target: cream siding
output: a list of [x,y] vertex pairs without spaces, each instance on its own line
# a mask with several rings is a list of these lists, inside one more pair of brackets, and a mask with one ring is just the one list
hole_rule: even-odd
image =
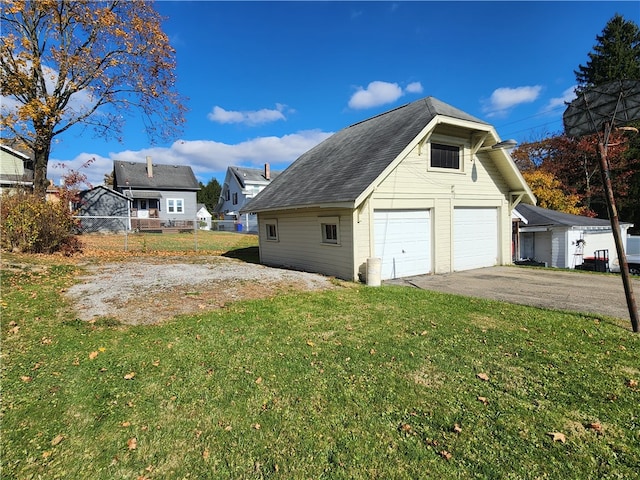
[[[294,269],[319,273],[349,280],[354,280],[355,270],[353,263],[353,254],[354,248],[353,237],[352,210],[316,209],[304,209],[293,211],[277,211],[258,214],[258,220],[260,231],[260,257],[261,263]],[[321,220],[325,217],[339,217],[339,245],[322,244]],[[267,240],[265,234],[266,224],[273,220],[277,221],[278,241]]]
[[432,263],[434,273],[447,273],[453,271],[453,211],[455,207],[494,207],[498,209],[498,263],[505,264],[511,262],[511,213],[508,202],[509,189],[493,161],[485,154],[471,155],[470,144],[459,139],[434,136],[432,140],[446,144],[459,145],[463,148],[460,171],[451,171],[429,168],[428,143],[418,144],[377,187],[372,196],[373,209],[408,208],[431,210],[432,240]]

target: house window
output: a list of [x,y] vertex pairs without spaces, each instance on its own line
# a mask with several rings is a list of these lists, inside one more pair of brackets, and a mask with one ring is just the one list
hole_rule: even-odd
[[431,167],[440,168],[453,169],[457,170],[460,169],[460,148],[456,146],[446,145],[434,143],[431,143],[431,151],[430,163]]
[[226,201],[229,201],[230,199],[230,192],[227,188],[225,191],[225,197],[224,197]]
[[176,199],[170,198],[168,199],[167,200],[167,213],[172,214],[183,214],[184,212],[184,200],[182,199]]
[[339,217],[326,217],[324,218],[320,218],[320,222],[322,239],[322,244],[328,244],[339,245]]
[[239,193],[235,192],[233,194],[233,203],[232,201],[233,205],[234,205],[238,204],[238,194]]
[[266,233],[266,239],[272,241],[278,241],[278,239],[277,222],[274,220],[270,220],[265,223]]

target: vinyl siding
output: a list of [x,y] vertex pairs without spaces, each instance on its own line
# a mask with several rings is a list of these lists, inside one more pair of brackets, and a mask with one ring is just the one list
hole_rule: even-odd
[[459,139],[436,136],[433,141],[462,146],[461,171],[450,171],[429,168],[428,144],[416,146],[380,184],[373,194],[372,203],[375,209],[400,208],[431,209],[432,241],[432,265],[435,273],[447,273],[453,271],[453,208],[458,207],[494,207],[498,209],[498,236],[499,240],[498,257],[499,264],[511,263],[511,214],[507,200],[508,187],[492,161],[486,154],[481,153],[472,157],[469,145]]
[[[307,209],[293,212],[285,211],[258,214],[258,220],[260,231],[260,262],[269,265],[319,273],[348,280],[354,280],[354,273],[353,254],[354,248],[353,239],[352,214],[351,210],[319,209]],[[339,217],[339,245],[322,244],[321,217]],[[277,220],[278,240],[274,241],[267,240],[265,234],[266,224],[271,220]]]

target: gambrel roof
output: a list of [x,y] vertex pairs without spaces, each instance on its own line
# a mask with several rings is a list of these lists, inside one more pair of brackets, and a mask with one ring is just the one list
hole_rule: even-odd
[[190,166],[152,164],[152,168],[151,177],[148,173],[148,168],[147,163],[137,162],[120,161],[116,160],[114,163],[114,188],[125,190],[129,187],[133,189],[160,190],[196,191],[200,189],[199,183],[196,178]]
[[[241,212],[254,212],[315,206],[328,204],[355,207],[375,186],[375,181],[381,177],[431,130],[439,123],[450,123],[468,130],[470,135],[474,132],[491,136],[486,140],[495,143],[499,141],[491,125],[433,97],[426,97],[350,126],[336,133],[301,156],[258,195],[242,208]],[[529,202],[534,203],[535,199],[511,159],[506,162],[496,162],[511,189],[525,193]]]

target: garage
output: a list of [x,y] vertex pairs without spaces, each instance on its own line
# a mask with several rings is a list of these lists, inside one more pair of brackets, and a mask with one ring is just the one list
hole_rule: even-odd
[[431,232],[430,215],[428,210],[374,210],[375,256],[381,259],[381,276],[383,280],[430,273],[432,269],[431,254]]
[[454,271],[459,271],[492,266],[498,264],[498,212],[496,208],[465,208],[454,208],[454,233],[453,237],[454,259]]

